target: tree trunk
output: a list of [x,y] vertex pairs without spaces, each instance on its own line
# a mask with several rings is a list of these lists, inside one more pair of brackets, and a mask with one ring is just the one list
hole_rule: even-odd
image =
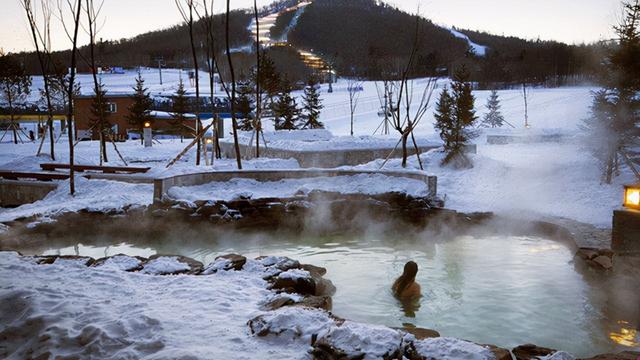
[[402,156],[403,154],[402,161],[402,167],[405,168],[407,167],[408,154],[408,150],[407,145],[409,133],[407,132],[402,134]]
[[231,79],[232,88],[231,95],[231,110],[232,124],[234,140],[234,144],[238,169],[241,170],[242,168],[242,162],[240,149],[239,144],[238,136],[237,123],[235,111],[235,93],[236,91],[235,76],[230,48],[230,35],[229,31],[230,11],[230,0],[227,0],[226,17],[225,27],[226,43],[226,50],[229,68]]

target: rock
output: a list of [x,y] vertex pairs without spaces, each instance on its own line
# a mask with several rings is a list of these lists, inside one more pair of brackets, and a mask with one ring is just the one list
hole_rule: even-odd
[[521,345],[517,347],[512,350],[513,355],[515,356],[517,360],[536,360],[538,357],[551,355],[558,350],[548,348],[540,347],[536,345],[532,344],[524,344],[526,345]]
[[285,305],[301,306],[304,307],[322,309],[327,311],[331,311],[332,307],[332,296],[316,296],[310,295],[304,297],[302,301],[298,302],[294,302]]
[[[510,351],[506,349],[498,347],[494,345],[484,345],[482,346],[487,348],[493,353],[496,360],[511,360],[513,359]],[[556,359],[559,360],[561,359]]]
[[421,328],[413,326],[406,326],[406,325],[402,328],[393,328],[395,329],[406,332],[414,336],[417,340],[421,340],[425,339],[430,338],[440,337],[440,333],[434,330]]
[[169,256],[155,255],[150,257],[147,263],[145,263],[141,272],[156,275],[170,275],[187,274],[192,275],[201,273],[204,267],[202,263],[190,258],[182,256]]
[[91,266],[94,267],[103,267],[111,269],[115,269],[129,272],[142,270],[143,266],[147,259],[140,257],[134,257],[122,254],[118,254],[113,256],[101,258],[96,260]]
[[346,321],[340,326],[332,326],[325,335],[319,337],[317,341],[314,343],[312,353],[315,359],[400,359],[405,348],[401,347],[402,341],[402,333],[387,327],[364,324],[350,321]]
[[217,257],[214,262],[210,264],[205,267],[201,274],[204,275],[209,275],[217,273],[219,271],[228,271],[232,270],[237,271],[241,271],[246,262],[246,257],[240,255],[234,254],[230,254]]
[[435,338],[429,338],[421,340],[410,341],[405,347],[404,354],[407,359],[412,360],[449,359],[463,359],[486,360],[492,360],[496,358],[493,351],[489,347],[476,344],[468,341],[447,337],[439,337]]
[[577,256],[584,260],[590,260],[598,256],[598,250],[594,248],[581,248],[577,250],[576,256]]
[[53,263],[59,265],[74,265],[89,266],[95,261],[92,257],[76,256],[70,256],[64,255],[66,256],[57,256]]
[[199,206],[195,213],[205,218],[209,218],[213,215],[217,215],[221,216],[225,214],[228,209],[227,206],[222,203],[209,201]]
[[544,358],[544,360],[575,360],[574,356],[566,352],[562,351],[558,351],[553,354]]
[[322,276],[326,275],[327,271],[326,268],[316,266],[307,264],[302,264],[301,263],[300,268],[309,272],[314,276]]
[[634,351],[626,351],[615,354],[603,354],[599,355],[589,358],[579,359],[582,360],[637,360],[640,356],[640,352]]
[[311,344],[318,336],[326,333],[331,328],[336,325],[335,320],[326,312],[322,310],[296,307],[284,307],[258,316],[248,321],[248,325],[252,334],[262,337],[269,336],[276,336],[291,339],[301,338],[308,341]]
[[593,261],[591,262],[596,264],[601,268],[605,270],[611,270],[613,267],[613,263],[611,258],[610,258],[606,256],[600,255],[591,260]]
[[296,269],[291,269],[282,273],[272,278],[271,282],[272,284],[271,288],[285,291],[291,293],[297,293],[303,295],[316,295],[316,282],[307,271]]
[[273,299],[262,305],[262,309],[267,310],[275,310],[281,308],[285,306],[292,305],[296,304],[296,302],[293,298],[286,296],[278,296]]
[[216,258],[216,260],[220,259],[224,259],[229,261],[229,266],[223,270],[227,270],[227,271],[232,269],[238,271],[242,270],[242,269],[245,264],[247,260],[247,258],[243,256],[236,254],[229,254],[221,256],[220,256]]

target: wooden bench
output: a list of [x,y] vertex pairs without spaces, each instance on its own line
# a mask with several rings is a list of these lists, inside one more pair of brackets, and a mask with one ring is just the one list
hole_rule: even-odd
[[0,178],[11,180],[26,179],[30,179],[42,181],[63,180],[69,179],[70,176],[67,174],[51,173],[35,172],[28,172],[6,171],[0,171]]
[[[89,171],[98,171],[104,173],[125,173],[129,174],[140,173],[146,173],[151,169],[148,167],[128,167],[106,166],[80,165],[73,165],[74,171],[80,172]],[[70,169],[70,164],[44,163],[39,166],[44,170],[49,171],[53,171],[61,169]]]

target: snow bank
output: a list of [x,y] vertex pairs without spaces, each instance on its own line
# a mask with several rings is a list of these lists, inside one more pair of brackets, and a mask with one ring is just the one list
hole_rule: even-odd
[[345,194],[377,194],[389,192],[400,192],[415,196],[428,196],[427,186],[424,182],[414,179],[391,177],[380,174],[358,174],[351,176],[323,177],[296,179],[287,179],[270,182],[263,182],[251,179],[232,179],[226,182],[214,182],[202,185],[183,187],[173,187],[168,190],[169,196],[177,200],[191,201],[204,200],[220,200],[229,201],[242,196],[255,199],[273,197],[291,197],[297,194],[307,194],[314,190],[337,192]]
[[420,355],[429,359],[445,359],[468,360],[495,360],[494,354],[488,349],[473,343],[453,338],[443,337],[438,338],[430,338],[413,342],[416,352]]

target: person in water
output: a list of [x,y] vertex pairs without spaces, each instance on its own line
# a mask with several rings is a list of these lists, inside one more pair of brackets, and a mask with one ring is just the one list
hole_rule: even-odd
[[405,264],[403,274],[393,283],[392,289],[394,296],[400,300],[414,300],[420,298],[421,294],[421,288],[419,284],[414,281],[418,271],[418,267],[416,263],[412,261],[410,261]]

